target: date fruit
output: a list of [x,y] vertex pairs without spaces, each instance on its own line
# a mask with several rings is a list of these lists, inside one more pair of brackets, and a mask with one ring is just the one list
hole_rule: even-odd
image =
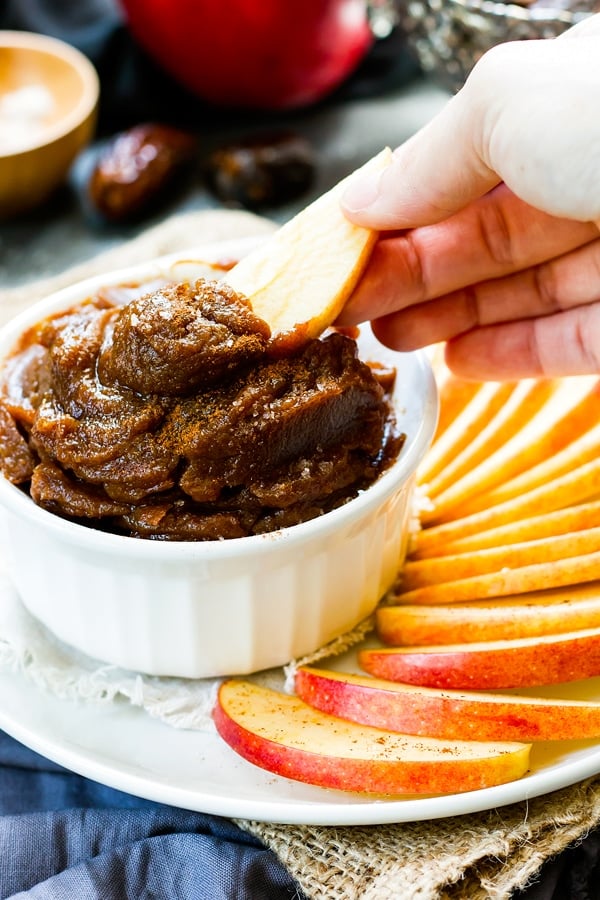
[[256,210],[267,207],[273,207],[290,201],[303,194],[313,182],[316,167],[314,153],[310,143],[303,137],[290,132],[281,132],[274,134],[255,136],[215,150],[209,157],[206,164],[206,179],[209,189],[226,205]]
[[89,181],[88,190],[90,200],[95,208],[107,219],[117,222],[127,221],[141,216],[163,197],[165,191],[196,155],[197,142],[194,136],[184,131],[163,124],[143,123],[119,134],[99,157]]

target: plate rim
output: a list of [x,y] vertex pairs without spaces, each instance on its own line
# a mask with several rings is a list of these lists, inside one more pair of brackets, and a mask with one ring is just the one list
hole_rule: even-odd
[[[338,826],[406,823],[476,813],[528,800],[574,784],[600,772],[600,740],[585,749],[583,756],[532,772],[517,780],[489,788],[454,794],[370,799],[364,795],[344,795],[342,803],[341,792],[305,785],[324,799],[296,801],[280,797],[286,783],[299,787],[298,783],[258,768],[239,757],[214,733],[177,730],[221,754],[226,764],[228,759],[248,768],[250,781],[254,772],[274,783],[273,797],[259,796],[248,798],[188,789],[184,786],[142,776],[143,767],[123,758],[121,768],[100,760],[101,748],[89,749],[75,738],[65,744],[41,721],[34,725],[36,702],[58,707],[61,721],[66,720],[74,730],[90,716],[102,716],[108,724],[124,716],[135,730],[165,729],[165,735],[176,730],[137,707],[110,702],[100,707],[61,698],[39,686],[25,672],[0,665],[0,728],[32,750],[77,774],[138,797],[194,811],[240,819],[250,819],[277,824]],[[151,262],[163,267],[212,249],[222,251],[224,241],[207,242],[200,248],[166,255]],[[150,260],[91,277],[84,282],[106,282],[107,274],[118,278],[134,269],[148,269]],[[17,716],[5,707],[6,691],[16,692],[24,716]],[[420,366],[424,367],[424,354],[419,352]],[[72,285],[59,293],[67,296]],[[21,316],[15,316],[12,320],[18,324]]]
[[[286,782],[302,788],[301,784],[258,768],[237,755],[214,733],[178,729],[153,718],[142,709],[128,705],[115,705],[113,701],[99,707],[58,697],[38,686],[21,671],[3,672],[0,688],[0,728],[33,751],[77,774],[110,787],[141,798],[196,812],[283,825],[338,826],[384,825],[446,818],[486,811],[535,798],[569,786],[600,772],[600,742],[586,749],[584,756],[524,776],[520,779],[497,786],[462,793],[398,799],[374,798],[349,794],[343,801],[336,801],[337,791],[332,791],[333,801],[325,789],[305,785],[317,792],[324,791],[323,800],[281,800],[281,789]],[[256,773],[273,781],[273,797],[262,797],[262,787],[255,788],[256,797],[242,798],[223,792],[213,794],[141,775],[143,768],[131,759],[123,759],[124,767],[112,766],[99,759],[101,750],[89,751],[74,736],[67,744],[52,736],[51,729],[32,725],[27,717],[18,719],[5,708],[3,694],[8,689],[17,692],[21,711],[30,709],[31,697],[50,705],[59,704],[63,716],[76,733],[89,715],[102,717],[105,725],[114,717],[117,728],[123,716],[135,730],[152,731],[154,727],[186,736],[219,754],[226,769],[229,761],[248,768],[249,777]],[[172,769],[168,773],[172,780]]]

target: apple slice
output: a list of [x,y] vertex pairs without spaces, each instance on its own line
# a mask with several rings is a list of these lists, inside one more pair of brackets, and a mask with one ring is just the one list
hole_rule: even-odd
[[227,744],[247,760],[267,770],[298,781],[340,790],[388,795],[407,793],[453,793],[479,789],[514,780],[525,774],[529,766],[530,744],[511,742],[442,741],[434,738],[413,737],[348,722],[314,709],[297,697],[279,693],[247,681],[229,680],[221,685],[213,715],[217,730]]
[[427,351],[437,385],[439,398],[439,413],[437,426],[432,445],[438,440],[479,390],[483,383],[464,379],[451,372],[446,365],[444,357],[445,353],[445,343],[439,343],[429,347]]
[[[340,199],[351,174],[295,216],[263,244],[246,256],[225,275],[225,281],[250,300],[254,312],[270,325],[274,349],[287,353],[318,335],[334,322],[366,265],[377,237],[377,232],[350,223],[341,210]],[[388,148],[367,162],[360,171],[382,171],[390,162],[392,151]]]
[[359,652],[359,665],[367,672],[381,678],[429,687],[479,690],[530,687],[573,681],[600,675],[600,627],[579,631],[509,640],[401,648],[365,649]]
[[506,569],[517,570],[524,567],[562,561],[600,551],[600,526],[567,534],[468,552],[463,554],[447,555],[425,560],[410,560],[405,563],[400,574],[401,591],[406,592],[430,586],[483,575],[493,575]]
[[506,597],[501,600],[484,600],[465,603],[434,606],[415,605],[397,606],[381,606],[376,612],[376,629],[380,640],[389,645],[431,645],[503,640],[569,632],[600,627],[600,587],[597,582]]
[[477,600],[494,597],[502,597],[600,580],[600,551],[594,551],[577,556],[520,566],[514,569],[507,567],[499,571],[430,584],[407,591],[401,591],[390,597],[390,602],[401,604],[419,604],[430,605]]
[[518,519],[497,527],[475,532],[467,536],[443,543],[434,542],[431,546],[411,550],[410,559],[431,559],[443,556],[458,554],[556,536],[600,526],[600,501],[595,500],[588,503],[571,506],[541,515],[536,515],[523,519]]
[[600,424],[596,424],[578,438],[574,438],[571,442],[552,456],[529,468],[514,478],[504,482],[480,497],[474,498],[474,502],[467,505],[467,509],[461,509],[461,515],[499,504],[552,481],[580,465],[596,458],[600,452]]
[[[517,384],[502,408],[461,451],[453,459],[448,459],[442,470],[433,478],[428,480],[427,486],[428,496],[432,499],[447,489],[500,448],[524,426],[557,389],[558,380],[532,379],[524,379]],[[447,419],[449,411],[445,410],[446,399],[440,389],[440,418]]]
[[471,514],[488,507],[483,495],[526,470],[557,453],[590,428],[596,421],[600,382],[596,375],[558,380],[558,385],[538,411],[505,443],[436,497],[433,507],[427,514],[427,524],[438,524]]
[[564,508],[595,500],[600,493],[600,459],[596,458],[558,477],[548,484],[541,485],[517,497],[485,510],[436,525],[427,527],[416,533],[413,540],[415,552],[436,550],[448,543],[520,520],[545,513],[551,513]]
[[503,741],[541,741],[565,739],[585,739],[600,736],[600,702],[525,697],[516,695],[452,691],[401,684],[370,677],[300,666],[295,677],[296,692],[302,700],[323,712],[365,725],[404,733],[448,740]]
[[480,385],[470,400],[435,441],[421,464],[418,475],[419,483],[426,484],[467,448],[487,424],[494,419],[506,403],[514,389],[514,384],[510,382],[489,382]]

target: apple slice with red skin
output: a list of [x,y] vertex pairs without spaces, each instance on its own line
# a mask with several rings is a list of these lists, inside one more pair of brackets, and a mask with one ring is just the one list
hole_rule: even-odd
[[600,735],[600,702],[524,697],[516,695],[453,691],[402,684],[371,677],[300,666],[295,677],[295,690],[303,701],[323,712],[365,725],[404,733],[450,740],[497,741],[539,741],[592,738]]
[[530,687],[573,681],[600,675],[600,627],[577,631],[517,639],[417,647],[376,648],[359,651],[358,660],[362,669],[377,677],[420,686],[456,689],[479,690]]
[[213,715],[218,733],[233,750],[255,765],[291,779],[327,788],[380,795],[453,793],[475,790],[522,778],[528,768],[531,745],[515,742],[443,741],[433,738],[413,737],[345,721],[312,708],[297,697],[271,690],[250,682],[235,679],[225,681],[220,687]]

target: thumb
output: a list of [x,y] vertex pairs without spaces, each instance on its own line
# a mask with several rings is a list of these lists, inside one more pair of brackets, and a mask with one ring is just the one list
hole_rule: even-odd
[[509,42],[495,46],[479,59],[462,89],[429,124],[394,152],[392,163],[376,179],[360,175],[351,180],[341,201],[345,214],[355,223],[376,229],[403,229],[434,223],[458,211],[502,181],[524,202],[551,215],[583,221],[598,221],[600,209],[597,186],[600,151],[600,121],[597,115],[600,75],[597,62],[600,45],[600,18],[594,16],[578,31],[576,26],[566,39]]
[[351,179],[342,197],[342,208],[349,219],[357,224],[381,230],[411,228],[443,220],[489,190],[501,181],[500,177],[486,165],[478,149],[479,127],[475,110],[465,99],[464,87],[427,125],[394,151],[390,165],[380,173],[358,174]]

